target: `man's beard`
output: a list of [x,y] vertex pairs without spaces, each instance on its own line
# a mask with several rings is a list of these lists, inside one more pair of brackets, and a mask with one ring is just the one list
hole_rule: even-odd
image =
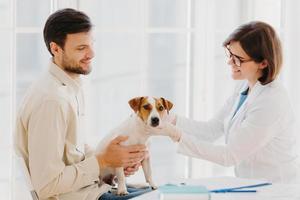
[[86,70],[77,63],[74,60],[70,59],[65,55],[63,56],[62,65],[63,69],[68,72],[77,74],[81,74],[86,75],[90,73],[92,68],[91,67],[90,65]]

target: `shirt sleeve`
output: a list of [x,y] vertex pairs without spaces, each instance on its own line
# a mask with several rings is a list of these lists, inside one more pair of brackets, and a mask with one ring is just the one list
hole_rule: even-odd
[[98,180],[99,174],[99,167],[95,156],[88,157],[80,162],[68,165],[64,160],[64,151],[66,139],[66,135],[68,128],[68,123],[72,120],[70,116],[72,114],[70,106],[66,103],[65,104],[54,100],[53,101],[49,100],[44,102],[31,114],[28,126],[28,137],[29,169],[34,187],[40,198],[44,199],[55,195],[77,190],[86,186],[93,184]]
[[256,104],[259,106],[253,106],[248,112],[245,118],[237,128],[230,133],[230,137],[226,145],[218,145],[214,144],[204,141],[198,139],[191,135],[183,134],[179,143],[178,152],[194,157],[203,159],[225,166],[231,166],[239,164],[243,160],[255,153],[260,149],[269,143],[269,142],[273,137],[275,133],[281,126],[280,121],[280,107],[281,106],[269,103],[268,105],[264,104]]

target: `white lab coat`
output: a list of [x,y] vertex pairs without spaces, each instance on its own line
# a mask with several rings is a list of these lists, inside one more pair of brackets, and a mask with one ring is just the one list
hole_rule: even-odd
[[[247,81],[239,85],[223,107],[212,119],[206,122],[199,122],[181,117],[177,118],[177,125],[183,132],[178,147],[178,152],[190,156],[203,159],[225,166],[234,166],[236,176],[244,178],[263,179],[273,182],[281,182],[288,183],[298,181],[299,167],[297,154],[295,150],[296,144],[296,137],[294,129],[295,120],[292,108],[287,93],[285,89],[278,79],[266,85],[261,85],[258,81],[254,86],[246,99],[233,118],[233,115],[239,101],[240,93],[248,87]],[[225,135],[225,145],[219,145],[212,143],[223,135]]]

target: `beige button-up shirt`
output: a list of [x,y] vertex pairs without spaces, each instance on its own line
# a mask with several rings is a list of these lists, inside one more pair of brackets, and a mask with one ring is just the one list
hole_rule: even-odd
[[84,122],[84,97],[82,92],[80,79],[74,80],[69,76],[60,68],[51,61],[48,72],[39,80],[33,84],[25,96],[17,116],[17,120],[15,136],[15,141],[16,153],[23,157],[30,172],[32,183],[40,199],[83,200],[98,199],[100,195],[109,190],[110,186],[100,182],[99,177],[100,171],[97,160],[93,153],[82,150],[82,142],[79,135],[84,134],[82,130],[82,122]]

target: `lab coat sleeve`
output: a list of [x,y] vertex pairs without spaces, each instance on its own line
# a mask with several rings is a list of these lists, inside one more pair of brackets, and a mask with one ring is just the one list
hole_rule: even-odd
[[212,142],[216,140],[223,135],[224,135],[224,120],[225,118],[231,110],[237,95],[235,92],[226,102],[216,115],[211,119],[208,121],[197,121],[183,117],[179,116],[177,117],[177,121],[176,126],[180,129],[185,133],[201,140],[207,141],[208,142]]
[[281,128],[280,121],[283,113],[280,104],[264,99],[264,101],[268,103],[259,102],[248,111],[244,119],[236,129],[231,131],[227,145],[219,145],[200,140],[194,136],[183,133],[178,146],[178,152],[194,157],[203,159],[225,166],[231,166],[239,164],[242,161],[253,154],[266,145],[273,137],[276,131]]

